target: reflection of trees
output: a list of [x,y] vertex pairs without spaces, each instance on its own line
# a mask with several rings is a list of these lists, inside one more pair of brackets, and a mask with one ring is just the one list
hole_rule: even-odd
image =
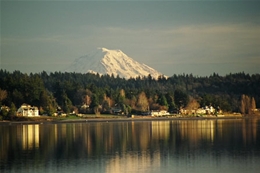
[[251,144],[255,144],[257,141],[257,133],[259,122],[259,120],[257,119],[249,119],[245,121],[242,121],[242,129],[243,141],[243,145],[247,147]]
[[[113,173],[132,172],[146,172],[145,169],[149,169],[151,167],[155,167],[155,164],[158,168],[160,165],[160,157],[161,157],[159,152],[155,153],[151,156],[151,154],[149,153],[143,152],[139,153],[133,152],[127,152],[129,153],[124,153],[120,155],[116,154],[115,155],[114,157],[107,162],[106,169],[106,173]],[[157,170],[152,170],[155,171]]]
[[180,139],[192,147],[195,147],[199,145],[201,141],[208,141],[209,143],[213,141],[215,132],[214,134],[215,122],[214,124],[213,120],[202,120],[198,121],[194,120],[188,120],[184,121],[180,120],[181,121],[176,122],[177,124],[175,125],[179,126]]
[[[238,119],[236,120],[183,120],[161,121],[110,122],[82,123],[45,124],[39,125],[12,125],[0,126],[1,141],[0,146],[0,159],[2,163],[17,164],[12,160],[24,160],[34,158],[35,162],[56,160],[68,158],[71,159],[79,159],[84,158],[97,159],[107,155],[116,157],[114,161],[109,161],[110,167],[114,165],[115,167],[122,162],[128,162],[136,163],[138,159],[145,160],[148,165],[153,162],[147,158],[155,156],[158,163],[161,159],[160,155],[161,151],[169,153],[173,155],[177,152],[186,152],[189,150],[198,149],[202,150],[209,149],[213,147],[221,147],[229,149],[244,147],[256,147],[257,141],[259,137],[258,129],[259,119]],[[116,160],[120,158],[125,159],[122,161]],[[20,153],[27,153],[25,157]],[[130,156],[135,153],[138,156]]]
[[21,137],[20,135],[21,139],[20,139],[22,142],[22,146],[23,150],[35,148],[38,148],[39,146],[39,125],[24,125],[22,126]]

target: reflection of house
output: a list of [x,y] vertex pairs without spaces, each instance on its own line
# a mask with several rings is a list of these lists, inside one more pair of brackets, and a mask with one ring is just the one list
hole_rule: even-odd
[[23,125],[22,130],[22,139],[21,137],[23,149],[27,149],[38,148],[39,146],[39,126],[38,124],[36,125]]
[[27,117],[35,116],[39,116],[39,111],[37,107],[26,104],[24,104],[18,109],[17,114],[19,116],[29,116]]
[[151,112],[151,116],[159,116],[170,115],[168,114],[170,113],[165,110],[152,110]]
[[165,140],[169,139],[170,133],[170,121],[152,121],[151,124],[151,129],[152,139],[158,139]]

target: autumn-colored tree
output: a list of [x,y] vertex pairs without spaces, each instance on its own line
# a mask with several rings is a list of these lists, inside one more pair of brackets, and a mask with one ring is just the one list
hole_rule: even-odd
[[120,105],[124,105],[125,103],[125,92],[122,88],[119,92],[119,93],[116,99],[116,104]]
[[242,95],[241,97],[240,106],[240,111],[243,115],[244,113],[245,115],[246,109],[245,96],[246,95]]
[[7,94],[8,95],[6,90],[2,90],[0,87],[0,103],[5,99],[7,98]]
[[145,92],[141,92],[138,96],[137,101],[137,103],[136,107],[141,111],[147,111],[148,110],[148,106],[149,106],[148,100],[146,96]]
[[108,112],[110,110],[111,106],[113,103],[113,102],[110,97],[109,97],[105,94],[104,93],[102,104],[102,112]]
[[84,99],[84,103],[87,105],[90,105],[91,101],[91,96],[87,95],[86,95]]
[[109,102],[106,100],[105,99],[102,103],[102,112],[106,112],[105,113],[109,112],[110,109]]
[[84,103],[87,105],[90,105],[92,100],[91,101],[92,92],[88,89],[86,89],[86,94],[84,99]]
[[254,113],[256,108],[256,104],[255,99],[253,96],[251,99],[251,109],[252,113]]
[[132,109],[136,109],[137,102],[137,98],[134,96],[133,95],[131,99],[127,100],[128,104],[131,108]]
[[256,105],[254,97],[252,97],[252,98],[248,96],[243,94],[241,97],[241,101],[240,110],[242,114],[249,114],[253,112],[253,110],[257,109],[256,108]]
[[124,89],[121,89],[119,94],[120,94],[121,97],[125,97],[125,93]]
[[127,107],[127,102],[128,102],[125,96],[126,96],[125,91],[124,89],[121,89],[117,95],[116,100],[115,98],[116,106],[118,107],[125,113],[123,114],[128,114],[129,112],[128,105]]
[[200,105],[197,101],[197,100],[192,97],[190,97],[189,101],[186,107],[184,108],[187,110],[191,113],[192,111],[196,111],[200,106]]
[[245,106],[246,109],[246,113],[249,114],[251,113],[251,98],[250,97],[246,95],[245,100],[246,105],[245,103],[246,107]]
[[[154,98],[153,97],[149,97],[148,101],[149,105],[149,109],[152,110],[158,110],[160,106],[157,102],[154,102]],[[156,99],[158,99],[157,97]]]

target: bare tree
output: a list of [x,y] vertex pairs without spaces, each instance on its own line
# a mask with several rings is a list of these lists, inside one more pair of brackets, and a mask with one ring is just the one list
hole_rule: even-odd
[[191,114],[192,111],[196,111],[200,106],[200,105],[197,101],[197,100],[191,97],[190,97],[189,101],[186,107],[184,108],[187,109]]
[[149,106],[148,100],[146,96],[145,92],[141,92],[138,96],[137,103],[137,108],[141,111],[147,111],[148,110],[148,106]]
[[245,101],[245,97],[244,93],[241,97],[240,110],[242,114],[245,114],[246,109],[245,106],[246,108]]
[[254,114],[256,107],[256,103],[254,97],[252,97],[251,100],[251,110]]
[[245,106],[246,110],[246,114],[249,114],[251,111],[251,98],[250,97],[246,95],[245,99],[245,103],[246,107]]
[[241,98],[241,101],[240,110],[242,114],[248,114],[252,113],[252,110],[256,109],[256,105],[254,97],[252,97],[252,98],[248,96],[243,94]]

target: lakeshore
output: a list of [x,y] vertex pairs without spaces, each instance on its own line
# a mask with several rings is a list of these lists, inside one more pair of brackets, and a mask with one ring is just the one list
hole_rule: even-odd
[[0,125],[10,124],[40,124],[71,123],[81,123],[102,122],[112,122],[139,121],[159,121],[180,120],[209,120],[230,119],[245,119],[260,118],[260,116],[258,115],[237,115],[229,114],[231,115],[219,116],[221,117],[213,116],[182,116],[166,116],[162,117],[142,116],[135,116],[137,115],[130,117],[125,116],[101,115],[98,116],[94,115],[89,115],[82,117],[73,116],[65,117],[51,117],[47,116],[33,117],[16,117],[12,120],[4,120],[0,121]]

